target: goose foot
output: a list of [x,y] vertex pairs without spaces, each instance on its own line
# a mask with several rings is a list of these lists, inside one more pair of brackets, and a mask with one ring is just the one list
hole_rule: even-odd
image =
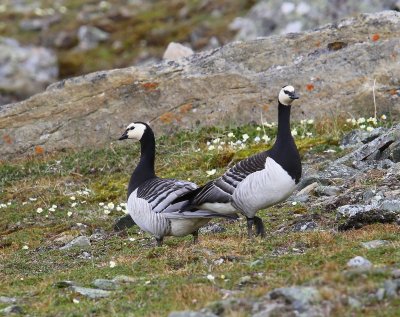
[[257,237],[258,235],[262,238],[265,238],[266,234],[264,225],[262,219],[259,217],[255,216],[254,218],[254,222],[256,229],[256,233]]
[[247,226],[248,238],[251,239],[253,238],[253,227],[252,229],[254,222],[254,218],[247,218]]
[[163,237],[159,238],[156,238],[158,248],[159,246],[160,248],[163,244]]
[[192,233],[193,237],[193,244],[197,244],[198,242],[198,235],[199,231],[198,230]]

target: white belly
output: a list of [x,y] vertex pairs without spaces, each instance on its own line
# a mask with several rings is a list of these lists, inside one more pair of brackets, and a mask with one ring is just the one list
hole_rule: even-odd
[[219,203],[215,202],[217,203],[204,203],[198,207],[200,208],[198,209],[203,209],[213,211],[220,214],[228,215],[233,214],[237,212],[237,210],[235,207],[234,208],[230,202],[226,203]]
[[253,217],[258,210],[271,206],[288,198],[295,189],[295,182],[285,170],[271,158],[267,157],[264,169],[251,174],[242,181],[237,187],[233,194],[234,205],[248,217]]
[[176,236],[185,236],[189,234],[191,234],[196,231],[210,220],[210,218],[189,218],[185,219],[171,219],[171,230],[169,234],[169,235]]

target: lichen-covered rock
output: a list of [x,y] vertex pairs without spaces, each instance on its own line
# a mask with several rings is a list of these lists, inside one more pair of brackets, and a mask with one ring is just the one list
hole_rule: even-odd
[[[293,106],[293,119],[312,116],[325,115],[329,109],[354,113],[365,112],[366,106],[371,104],[373,79],[376,78],[375,95],[381,111],[391,111],[395,116],[400,110],[398,91],[400,80],[400,13],[391,11],[374,14],[365,14],[308,32],[267,38],[248,42],[235,42],[214,50],[208,51],[175,61],[167,61],[148,67],[120,69],[100,72],[66,80],[52,85],[44,92],[22,102],[4,107],[0,110],[0,151],[4,158],[21,154],[34,154],[38,146],[41,152],[108,144],[116,139],[127,123],[135,120],[150,121],[157,133],[207,125],[240,124],[260,120],[260,113],[267,120],[277,120],[276,94],[282,86],[289,83],[296,87],[302,96],[297,106]],[[339,41],[346,45],[334,45]]]

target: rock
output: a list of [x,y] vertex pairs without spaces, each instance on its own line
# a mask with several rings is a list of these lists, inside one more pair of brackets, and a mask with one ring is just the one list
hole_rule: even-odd
[[382,209],[384,211],[399,213],[400,213],[400,200],[385,200],[381,202],[380,209]]
[[231,30],[237,31],[235,40],[249,40],[272,35],[276,35],[312,29],[324,24],[333,22],[345,17],[354,15],[361,12],[375,12],[383,10],[392,9],[397,0],[381,1],[371,1],[355,2],[351,1],[331,2],[326,2],[315,0],[303,1],[305,0],[293,0],[284,2],[277,0],[266,0],[262,1],[258,1],[249,11],[245,17],[238,17],[229,26]]
[[346,230],[354,228],[359,228],[366,224],[376,223],[380,223],[395,222],[397,219],[397,214],[396,212],[379,208],[379,206],[371,205],[345,205],[338,208],[336,214],[336,219],[339,225],[339,230]]
[[129,214],[124,216],[123,216],[118,219],[117,220],[114,224],[114,231],[121,231],[125,229],[129,228],[135,225],[135,223],[130,215]]
[[119,276],[114,277],[112,281],[118,284],[124,284],[137,283],[137,279],[129,276],[121,275],[117,275]]
[[228,312],[235,311],[250,311],[252,307],[253,303],[247,299],[243,298],[229,298],[227,299],[213,302],[208,305],[204,310],[205,312],[209,312],[216,315],[220,316],[223,315]]
[[328,165],[323,171],[319,173],[319,177],[324,178],[329,178],[327,179],[334,178],[339,178],[346,179],[351,177],[357,174],[357,170],[348,166],[342,164],[335,162],[333,163]]
[[5,315],[18,314],[22,314],[23,312],[22,308],[20,306],[14,305],[12,305],[0,310],[0,314]]
[[366,137],[367,133],[366,131],[359,129],[355,129],[350,132],[343,137],[340,143],[341,146],[347,148],[345,147],[353,146],[361,144],[363,139]]
[[167,316],[170,317],[216,317],[218,316],[214,314],[209,312],[201,313],[203,312],[191,311],[180,311],[178,312],[172,312]]
[[310,221],[306,220],[307,221],[302,221],[295,224],[292,230],[296,232],[298,231],[301,232],[307,231],[311,231],[315,230],[318,226],[314,221]]
[[79,42],[78,49],[83,51],[92,49],[97,47],[99,43],[108,40],[109,36],[109,34],[97,28],[96,27],[83,25],[79,28],[78,32],[78,36]]
[[70,289],[75,292],[87,297],[94,299],[102,298],[110,296],[111,292],[109,291],[104,290],[100,289],[95,289],[82,287],[76,286],[72,286]]
[[89,241],[98,241],[105,240],[107,237],[108,236],[104,229],[98,228],[96,228],[92,234],[89,239]]
[[319,185],[319,183],[317,182],[313,182],[305,187],[299,191],[296,195],[297,196],[307,195],[314,191],[314,189],[318,187]]
[[171,42],[168,46],[166,50],[163,55],[163,59],[166,60],[172,60],[174,61],[179,59],[183,57],[187,57],[193,55],[194,53],[192,49],[188,47],[182,45],[182,44]]
[[288,287],[275,289],[269,293],[269,298],[274,299],[283,298],[286,302],[292,305],[294,309],[300,312],[306,311],[309,305],[315,304],[319,303],[322,299],[320,294],[318,290],[313,287],[294,286],[292,287]]
[[0,296],[0,303],[5,304],[12,304],[16,303],[17,299],[13,297]]
[[268,303],[265,308],[261,311],[257,312],[257,313],[252,315],[252,317],[273,317],[278,316],[287,317],[296,316],[293,312],[291,308],[281,303],[276,303],[272,302],[274,303]]
[[372,267],[372,263],[368,260],[360,256],[357,256],[351,259],[347,262],[347,266],[351,268],[357,268],[368,269]]
[[291,196],[288,200],[288,201],[301,203],[305,203],[309,201],[310,197],[310,195],[304,194],[303,195],[299,195]]
[[353,297],[348,297],[348,305],[353,308],[358,309],[360,309],[362,306],[361,302],[355,298]]
[[242,277],[239,280],[239,284],[241,285],[248,284],[251,280],[251,276],[247,275]]
[[22,30],[27,31],[40,31],[46,29],[47,29],[53,24],[57,23],[61,21],[61,16],[57,14],[58,15],[55,15],[43,18],[29,19],[25,19],[21,21],[20,20],[19,26]]
[[384,288],[386,297],[391,298],[393,298],[397,296],[398,292],[400,289],[400,279],[395,279],[393,280],[386,280],[384,283]]
[[102,279],[95,279],[92,284],[97,288],[105,290],[115,290],[117,287],[118,286],[116,281],[112,280]]
[[208,223],[199,230],[201,234],[212,234],[221,233],[226,231],[225,227],[218,223]]
[[0,37],[0,91],[5,94],[10,94],[20,98],[24,98],[41,91],[48,85],[56,80],[58,75],[57,57],[51,50],[41,47],[26,47],[22,46],[16,41],[12,39]]
[[367,249],[373,249],[378,248],[383,246],[387,246],[389,243],[389,241],[385,240],[371,240],[373,241],[363,242],[361,244],[362,246]]
[[62,250],[66,250],[77,247],[82,248],[86,248],[91,246],[91,244],[89,238],[85,236],[80,236],[74,239],[64,246],[59,249]]
[[78,44],[78,39],[75,33],[64,31],[62,31],[57,34],[53,40],[52,46],[62,49],[69,49],[73,47]]
[[341,191],[341,190],[339,187],[335,186],[319,186],[315,188],[315,193],[319,196],[334,196],[338,195]]
[[[388,97],[388,92],[399,88],[400,54],[392,54],[397,50],[400,33],[400,12],[389,11],[375,14],[364,14],[305,33],[271,37],[248,42],[234,42],[217,49],[200,53],[174,61],[166,61],[147,67],[136,67],[99,72],[65,80],[49,86],[46,91],[27,100],[1,109],[0,114],[0,153],[5,157],[35,154],[35,147],[40,146],[47,152],[70,148],[97,147],[113,142],[135,112],[135,118],[147,121],[154,118],[152,125],[157,134],[203,126],[219,126],[234,123],[238,125],[259,120],[263,105],[276,105],[276,94],[283,85],[289,82],[305,92],[298,107],[293,107],[293,120],[303,118],[303,113],[318,117],[326,114],[329,109],[357,114],[365,112],[365,104],[371,101],[373,78],[377,78],[376,99],[381,111],[389,111],[395,116],[400,113],[400,105],[396,96]],[[277,121],[277,107],[272,106],[263,115],[264,120]],[[338,39],[348,45],[333,52],[327,46]],[[382,40],[372,41],[366,34],[379,34]],[[336,92],[334,99],[331,92]]]
[[392,272],[392,277],[395,279],[400,279],[400,269],[394,269]]

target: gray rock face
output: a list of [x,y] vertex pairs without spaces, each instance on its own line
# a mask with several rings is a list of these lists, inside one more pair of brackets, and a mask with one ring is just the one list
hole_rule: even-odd
[[93,286],[95,286],[97,288],[105,290],[115,290],[117,287],[118,286],[116,282],[112,280],[102,279],[97,279],[93,281]]
[[12,304],[16,303],[17,299],[13,297],[0,296],[0,303],[5,304]]
[[57,57],[51,50],[41,47],[23,47],[16,41],[12,39],[0,37],[0,90],[2,94],[8,94],[20,97],[26,97],[43,90],[48,85],[54,82],[57,78],[58,74]]
[[236,36],[236,40],[245,40],[254,39],[275,34],[283,34],[303,31],[304,30],[313,29],[321,25],[334,22],[347,16],[351,16],[360,12],[375,12],[387,9],[394,9],[398,4],[397,0],[389,0],[383,1],[375,0],[371,0],[356,2],[348,0],[334,1],[327,1],[310,0],[306,1],[302,0],[293,0],[284,2],[276,0],[264,0],[257,3],[244,18],[236,18],[230,25],[231,29],[238,32]]
[[321,301],[321,296],[319,292],[316,288],[312,287],[299,287],[295,286],[293,287],[279,288],[272,291],[269,295],[271,299],[275,299],[282,298],[288,303],[289,303],[293,306],[296,311],[302,312],[306,311],[309,305],[317,303]]
[[209,312],[205,313],[193,311],[182,311],[178,312],[172,312],[167,316],[170,317],[216,317],[218,316],[214,314]]
[[82,295],[90,298],[93,299],[108,297],[111,293],[112,292],[100,289],[96,289],[88,288],[77,286],[73,286],[72,285],[71,290]]
[[373,241],[363,242],[361,244],[362,246],[367,249],[373,249],[388,245],[389,243],[389,241],[385,240],[371,240]]
[[79,28],[78,32],[78,36],[79,42],[78,49],[83,50],[89,50],[97,47],[100,42],[104,42],[105,41],[109,38],[109,34],[97,28],[92,26],[88,26],[84,25]]
[[66,250],[77,247],[82,248],[86,248],[91,246],[91,244],[89,238],[85,236],[80,236],[74,239],[64,246],[59,249],[62,250]]
[[[365,113],[366,105],[371,105],[373,77],[377,79],[375,93],[381,111],[390,111],[395,115],[399,114],[400,108],[399,97],[388,92],[398,90],[400,76],[400,42],[400,13],[388,11],[376,14],[361,15],[305,33],[271,37],[248,42],[237,42],[176,61],[165,61],[150,67],[130,68],[99,72],[53,84],[46,91],[20,103],[10,105],[0,110],[0,152],[5,156],[33,154],[36,146],[41,146],[46,151],[51,151],[88,146],[95,147],[115,140],[127,123],[138,119],[151,122],[157,134],[205,125],[240,124],[252,121],[258,122],[265,105],[270,105],[263,117],[267,120],[277,120],[276,95],[282,86],[289,83],[296,87],[302,96],[297,105],[292,107],[293,119],[322,115],[331,109],[337,112]],[[373,33],[380,35],[372,38]]]
[[360,256],[357,256],[351,259],[347,262],[347,266],[351,268],[370,268],[372,267],[372,263],[368,260]]
[[8,316],[7,315],[23,314],[22,313],[23,311],[21,307],[16,305],[12,305],[0,310],[0,314]]

